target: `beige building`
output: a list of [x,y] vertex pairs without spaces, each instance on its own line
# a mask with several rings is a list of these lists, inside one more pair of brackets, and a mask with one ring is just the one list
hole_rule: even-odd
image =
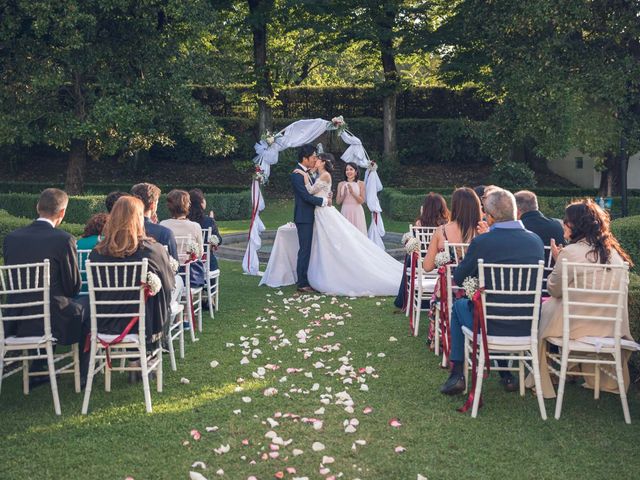
[[[551,171],[569,180],[575,184],[583,188],[598,188],[600,184],[600,173],[594,169],[594,161],[588,155],[584,154],[577,150],[571,150],[564,158],[548,161],[548,166]],[[629,189],[640,189],[640,151],[629,158],[627,181]]]

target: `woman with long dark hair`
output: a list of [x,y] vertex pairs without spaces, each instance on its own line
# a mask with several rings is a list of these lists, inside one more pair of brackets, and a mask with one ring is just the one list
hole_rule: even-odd
[[[210,211],[209,215],[205,214],[207,204],[206,199],[202,190],[196,188],[189,191],[190,201],[191,202],[187,218],[193,222],[198,223],[201,227],[203,229],[211,228],[211,234],[216,236],[218,240],[218,245],[222,243],[222,237],[221,236],[213,215],[213,210]],[[212,271],[218,269],[218,262],[213,250],[211,247],[210,252],[209,264]],[[209,242],[209,238],[204,238],[204,242]]]
[[[540,324],[539,328],[541,373],[543,393],[546,398],[553,398],[555,394],[546,363],[545,346],[547,337],[562,337],[563,325],[562,264],[563,259],[573,263],[588,263],[610,265],[620,265],[626,262],[632,267],[634,263],[611,232],[609,215],[591,199],[573,202],[566,207],[564,219],[564,233],[567,245],[563,247],[551,242],[551,253],[556,261],[555,267],[547,278],[547,288],[551,297],[542,304]],[[584,337],[614,337],[614,322],[587,321],[577,318],[570,321],[570,339],[574,340]],[[593,303],[587,315],[595,317],[611,313],[611,308],[594,306],[604,301],[601,293],[594,292],[587,294],[583,294],[579,301]],[[623,304],[622,321],[622,338],[632,340],[626,300]],[[600,390],[618,393],[617,382],[604,373],[600,378]],[[629,378],[627,361],[631,351],[623,349],[624,360],[623,364],[624,382],[628,388]],[[583,273],[579,270],[568,276],[569,287],[582,282]],[[586,373],[593,372],[593,365],[580,364],[580,370]],[[593,376],[585,376],[586,386],[593,389]]]
[[367,236],[367,229],[365,215],[362,205],[365,201],[365,185],[363,181],[359,180],[359,175],[358,166],[354,163],[346,163],[344,171],[345,180],[339,183],[337,189],[336,203],[342,205],[341,214],[360,231]]
[[450,212],[443,196],[433,192],[429,192],[425,197],[420,210],[420,216],[415,221],[415,226],[430,227],[437,227],[448,223],[450,219]]

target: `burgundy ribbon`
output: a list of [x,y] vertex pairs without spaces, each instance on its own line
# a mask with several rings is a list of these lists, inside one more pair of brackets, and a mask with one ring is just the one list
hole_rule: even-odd
[[[129,322],[121,333],[116,338],[109,342],[106,342],[97,335],[97,339],[106,351],[106,357],[108,368],[112,368],[112,365],[110,355],[110,346],[112,346],[121,343],[126,336],[139,321],[139,316],[134,316]],[[142,283],[141,287],[144,289],[144,299],[145,303],[152,294],[150,286],[146,283]],[[84,354],[90,350],[91,340],[91,336],[89,333],[86,337],[84,349]]]
[[440,313],[439,320],[440,324],[435,328],[440,328],[442,341],[443,354],[448,358],[450,353],[450,339],[449,318],[448,301],[447,278],[447,269],[445,265],[438,267],[440,295]]
[[[472,352],[472,385],[467,399],[464,405],[457,410],[463,414],[468,411],[473,405],[474,401],[477,377],[478,359],[478,336],[480,333],[483,346],[486,372],[483,373],[485,379],[490,371],[490,364],[486,329],[484,327],[484,318],[482,304],[482,290],[478,289],[474,294],[471,300],[473,305],[473,334],[472,339],[473,343]],[[482,404],[482,397],[479,402]]]

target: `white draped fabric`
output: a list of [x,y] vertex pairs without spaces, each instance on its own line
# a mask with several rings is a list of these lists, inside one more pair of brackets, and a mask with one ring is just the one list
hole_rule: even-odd
[[378,246],[384,250],[384,244],[382,239],[386,234],[381,214],[382,210],[377,193],[384,189],[376,170],[367,170],[365,177],[365,193],[367,206],[372,215],[371,222],[368,232],[368,238]]
[[259,214],[265,207],[264,199],[261,192],[259,181],[254,180],[251,187],[252,207],[252,214],[249,234],[248,238],[247,247],[242,263],[244,272],[251,275],[259,275],[259,261],[257,253],[261,246],[261,234],[265,229],[264,224],[260,218]]
[[[294,122],[275,135],[275,140],[270,146],[264,139],[254,145],[256,155],[252,161],[261,168],[264,176],[268,179],[272,165],[278,164],[279,153],[287,148],[298,147],[307,143],[311,143],[326,131],[335,129],[332,122],[317,118],[301,120]],[[253,275],[259,275],[259,268],[257,252],[261,245],[260,233],[266,229],[259,217],[259,212],[263,210],[265,206],[258,182],[254,181],[252,185],[252,220],[247,247],[243,262],[243,272]],[[385,234],[381,214],[382,210],[379,203],[377,194],[383,188],[377,173],[367,171],[365,178],[367,204],[372,213],[372,223],[368,236],[380,248],[384,249],[382,238]],[[367,168],[371,163],[367,153],[360,139],[344,129],[339,136],[349,146],[341,157],[346,162],[352,162],[363,168]]]

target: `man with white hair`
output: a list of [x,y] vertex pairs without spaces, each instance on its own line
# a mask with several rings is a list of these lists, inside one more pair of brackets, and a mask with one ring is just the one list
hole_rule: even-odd
[[[483,259],[485,263],[506,264],[535,264],[544,259],[544,248],[541,239],[535,234],[525,229],[522,223],[517,218],[516,200],[511,192],[498,188],[493,188],[484,195],[484,205],[489,231],[474,237],[464,258],[454,271],[454,279],[457,285],[462,285],[466,277],[478,277],[478,259]],[[472,329],[473,318],[469,299],[460,299],[453,304],[450,329],[451,333],[451,345],[450,360],[452,364],[451,374],[441,389],[442,394],[452,395],[462,393],[465,388],[465,380],[463,375],[464,345],[463,325]],[[523,321],[504,321],[490,320],[487,325],[488,335],[505,336],[526,336],[530,334],[531,323]],[[508,372],[500,371],[501,381],[507,391],[517,391],[517,379]],[[517,307],[513,313],[501,308],[500,315],[517,315]],[[522,302],[521,298],[513,298],[513,303]]]

